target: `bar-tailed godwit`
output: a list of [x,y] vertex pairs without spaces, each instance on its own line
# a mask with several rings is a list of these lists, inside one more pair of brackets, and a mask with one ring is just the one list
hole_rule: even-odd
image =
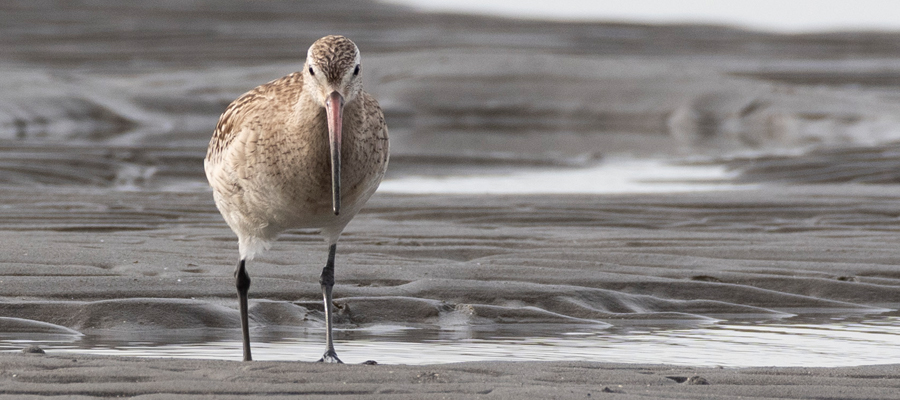
[[282,231],[297,228],[318,228],[329,247],[328,259],[320,277],[324,303],[326,330],[326,351],[319,361],[340,363],[332,344],[332,294],[336,245],[342,231],[378,187],[388,164],[388,134],[382,110],[376,100],[362,89],[359,50],[353,42],[342,36],[327,36],[318,40],[309,48],[304,69],[255,88],[234,100],[220,117],[205,158],[205,172],[214,192],[215,203],[227,223],[238,236],[240,259],[235,272],[242,326],[244,361],[251,360],[247,297],[250,281],[245,263],[269,246]]

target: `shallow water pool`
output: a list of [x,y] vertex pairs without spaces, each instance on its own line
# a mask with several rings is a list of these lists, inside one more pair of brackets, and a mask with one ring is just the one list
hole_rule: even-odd
[[[477,331],[417,329],[394,326],[383,326],[357,330],[339,330],[336,334],[336,347],[344,362],[357,364],[371,359],[383,364],[432,364],[474,361],[579,361],[736,367],[783,366],[828,367],[900,363],[900,317],[832,317],[826,321],[795,323],[729,323],[687,328],[665,328],[593,329],[589,326],[549,325],[496,329],[482,328]],[[123,334],[112,331],[86,335],[0,334],[0,350],[14,351],[36,343],[49,353],[94,354],[139,357],[160,357],[241,360],[241,347],[238,330],[179,330],[166,333]],[[278,329],[253,330],[253,354],[255,360],[282,361],[316,361],[323,350],[323,329]]]
[[474,173],[462,173],[458,175],[441,176],[413,175],[385,180],[379,187],[379,192],[406,194],[614,194],[637,193],[666,193],[741,189],[751,185],[738,185],[731,180],[737,175],[722,165],[708,164],[679,164],[653,159],[613,159],[593,167],[570,169],[529,169],[514,172],[506,171]]

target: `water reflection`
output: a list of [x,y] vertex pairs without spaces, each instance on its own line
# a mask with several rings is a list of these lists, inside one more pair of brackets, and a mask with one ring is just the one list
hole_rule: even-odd
[[[507,326],[498,329],[480,328],[476,331],[454,331],[386,325],[337,332],[337,345],[345,362],[357,363],[372,359],[384,364],[427,364],[492,360],[515,361],[584,361],[738,367],[763,366],[842,366],[895,363],[900,357],[900,318],[896,317],[860,318],[840,318],[814,323],[733,323],[684,328],[635,328],[596,329],[583,325],[561,326],[557,325]],[[23,340],[23,334],[0,334],[0,350],[17,350],[35,343],[51,353],[98,354],[141,357],[163,357],[241,360],[240,338],[238,330],[211,330],[207,329],[121,334],[106,332],[84,335],[34,334]],[[315,361],[322,351],[322,330],[309,328],[300,330],[280,327],[254,330],[254,358],[258,360]]]

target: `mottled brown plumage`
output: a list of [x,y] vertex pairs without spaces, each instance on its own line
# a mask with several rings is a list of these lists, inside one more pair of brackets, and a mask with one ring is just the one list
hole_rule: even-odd
[[[377,188],[385,172],[388,161],[388,135],[382,110],[375,99],[363,90],[359,70],[360,53],[353,42],[341,36],[327,36],[315,42],[309,49],[304,69],[255,88],[232,102],[221,116],[209,145],[205,166],[206,175],[213,189],[216,204],[228,224],[238,237],[241,261],[236,272],[239,294],[242,301],[242,319],[246,322],[246,290],[250,282],[244,264],[269,245],[284,230],[297,228],[319,228],[330,247],[329,261],[323,273],[322,282],[327,311],[328,347],[324,361],[338,361],[331,345],[331,291],[335,245],[341,232]],[[249,359],[249,341],[245,322],[245,359]],[[330,146],[337,146],[339,155],[330,153]],[[344,204],[336,216],[339,203]],[[332,169],[336,162],[340,169]],[[339,179],[333,180],[335,172]]]
[[327,36],[314,43],[311,47],[308,54],[315,64],[319,65],[332,67],[325,70],[326,77],[329,83],[335,83],[340,81],[343,76],[342,72],[354,68],[358,63],[358,59],[355,57],[358,53],[354,44],[341,36]]

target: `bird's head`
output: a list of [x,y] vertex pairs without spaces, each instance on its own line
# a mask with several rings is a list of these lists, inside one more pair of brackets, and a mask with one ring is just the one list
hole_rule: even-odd
[[357,46],[350,40],[342,36],[332,35],[319,39],[309,48],[306,63],[304,67],[304,91],[308,91],[315,102],[326,110],[331,154],[333,201],[334,214],[338,215],[340,211],[340,157],[343,109],[345,104],[354,101],[363,88],[360,76],[360,55]]
[[327,107],[328,100],[336,93],[346,103],[353,101],[362,89],[362,82],[360,76],[360,54],[356,45],[344,36],[330,35],[317,40],[308,50],[304,74],[305,89],[309,91],[316,102],[323,107]]

